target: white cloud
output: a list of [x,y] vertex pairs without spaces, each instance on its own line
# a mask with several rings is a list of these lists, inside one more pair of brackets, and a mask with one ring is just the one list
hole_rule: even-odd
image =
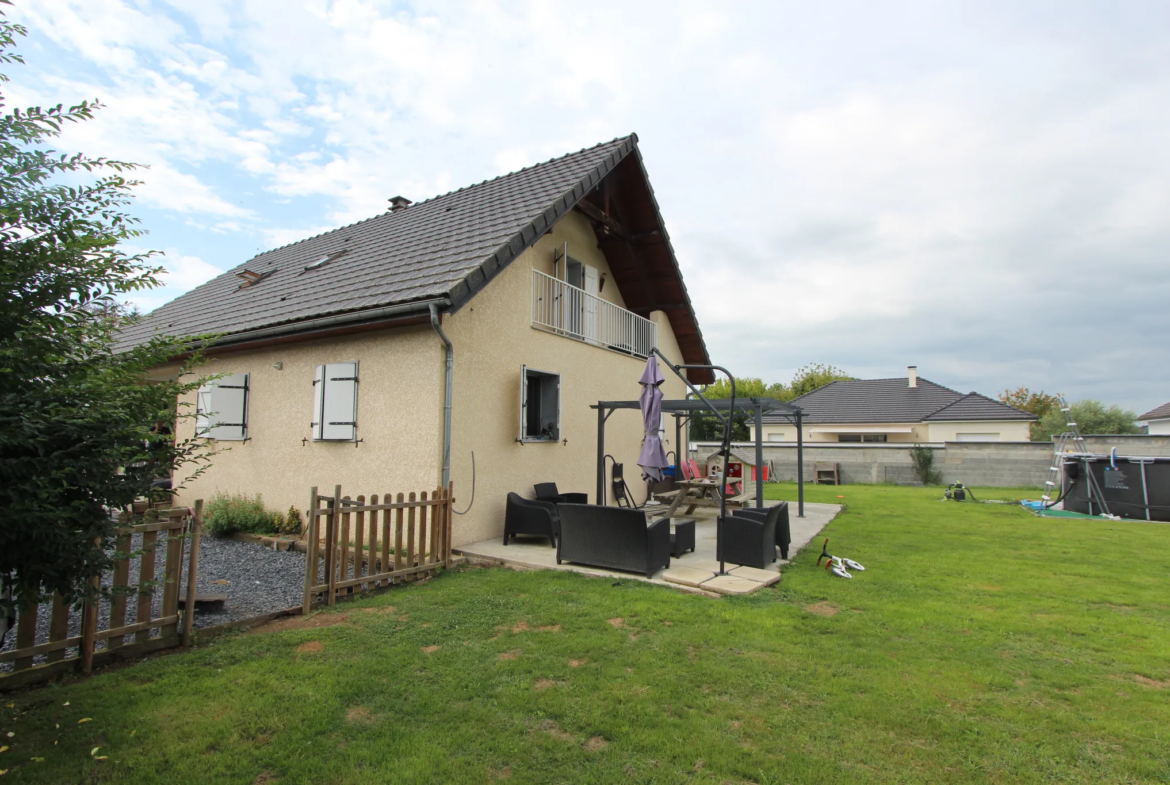
[[[1153,406],[1170,386],[1170,350],[1153,336],[1161,335],[1170,201],[1170,151],[1161,137],[1170,117],[1169,11],[1146,6],[1138,17],[1120,10],[1075,5],[1056,15],[1005,3],[966,5],[600,3],[572,6],[540,0],[507,4],[426,0],[409,7],[364,0],[159,2],[47,0],[15,10],[35,31],[88,65],[65,73],[45,64],[21,98],[100,94],[109,106],[99,121],[68,132],[81,147],[150,164],[143,201],[222,234],[240,232],[239,250],[223,267],[251,257],[256,233],[275,246],[379,213],[395,193],[417,200],[632,131],[641,134],[644,157],[714,358],[744,373],[782,380],[807,361],[833,362],[861,375],[892,375],[914,361],[935,380],[987,392],[1020,384]],[[1143,352],[1120,352],[1102,323],[1130,336]]]

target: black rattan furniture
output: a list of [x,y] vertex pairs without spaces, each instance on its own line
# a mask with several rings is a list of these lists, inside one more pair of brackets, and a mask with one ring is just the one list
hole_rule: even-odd
[[588,504],[588,494],[571,492],[569,493],[560,493],[555,482],[539,483],[534,485],[536,498],[541,501],[550,502],[554,504],[568,503],[581,504]]
[[721,518],[721,552],[716,556],[726,562],[763,569],[776,560],[776,520],[779,516],[779,511],[770,507],[767,515],[762,519],[755,515],[734,514]]
[[517,494],[509,492],[507,496],[503,545],[508,545],[509,538],[519,534],[546,537],[550,538],[552,547],[556,547],[560,527],[557,507],[549,502],[525,499]]
[[681,518],[679,519],[668,519],[671,525],[671,557],[680,558],[685,552],[695,552],[695,519]]
[[776,523],[775,527],[776,537],[776,544],[780,550],[781,558],[787,560],[789,556],[789,548],[791,541],[791,537],[788,502],[782,501],[773,507],[761,509],[749,508],[734,511],[734,515],[755,517],[762,520],[771,512],[776,511]]
[[659,568],[670,567],[670,522],[665,519],[649,523],[644,511],[601,506],[569,503],[558,505],[561,525],[557,556],[558,564],[566,561],[591,566],[642,573],[650,578]]

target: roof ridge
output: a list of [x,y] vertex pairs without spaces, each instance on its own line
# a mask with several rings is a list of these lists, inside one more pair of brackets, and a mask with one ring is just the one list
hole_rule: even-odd
[[[446,197],[476,188],[544,166],[612,144],[636,137],[636,133],[632,133],[606,141],[600,142],[592,146],[539,162],[443,193],[435,195],[410,205],[407,209],[414,209]],[[335,232],[365,224],[394,213],[384,211],[370,217],[320,232],[261,252],[241,264],[245,265],[253,260],[274,252]]]

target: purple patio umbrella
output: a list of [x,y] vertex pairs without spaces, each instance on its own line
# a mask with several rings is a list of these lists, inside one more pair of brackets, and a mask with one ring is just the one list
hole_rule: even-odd
[[661,418],[661,402],[664,396],[659,386],[666,380],[661,373],[655,355],[649,355],[644,371],[639,381],[643,388],[640,398],[640,408],[642,413],[644,428],[644,435],[641,451],[637,463],[642,469],[642,476],[645,481],[662,481],[664,476],[662,470],[670,465],[666,456],[661,440],[659,430]]

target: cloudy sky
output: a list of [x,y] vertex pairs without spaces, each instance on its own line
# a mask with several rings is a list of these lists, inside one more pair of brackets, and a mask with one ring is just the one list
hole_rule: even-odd
[[100,98],[107,106],[96,121],[69,131],[59,146],[148,164],[135,210],[150,232],[146,245],[165,251],[169,285],[140,302],[150,309],[262,250],[379,213],[395,193],[418,200],[635,131],[714,359],[740,374],[787,381],[803,363],[828,362],[861,377],[900,376],[910,363],[939,384],[991,394],[1016,385],[1119,403],[1141,412],[1170,400],[1170,5],[1156,2],[667,2],[367,2],[351,0],[19,0],[9,15],[31,29],[5,91],[15,106]]

